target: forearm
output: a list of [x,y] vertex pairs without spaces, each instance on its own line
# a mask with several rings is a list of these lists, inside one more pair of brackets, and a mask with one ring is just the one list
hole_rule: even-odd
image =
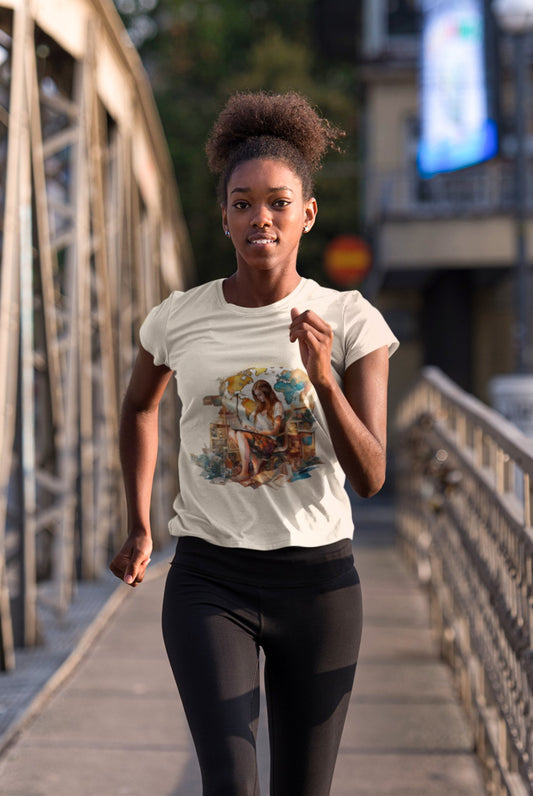
[[136,409],[126,395],[121,416],[119,447],[128,514],[128,532],[150,532],[150,507],[152,487],[157,457],[158,443],[158,407],[145,411]]
[[317,387],[317,393],[326,418],[335,453],[352,487],[362,497],[370,497],[380,490],[385,480],[386,460],[385,446],[369,430],[356,414],[338,384],[332,379],[329,384]]

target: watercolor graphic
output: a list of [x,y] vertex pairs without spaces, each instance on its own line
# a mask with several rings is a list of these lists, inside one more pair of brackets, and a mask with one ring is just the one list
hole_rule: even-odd
[[320,464],[315,447],[316,418],[312,412],[315,406],[312,387],[305,372],[299,369],[291,371],[272,367],[252,367],[219,380],[219,394],[204,396],[203,403],[219,410],[209,427],[209,441],[200,454],[192,457],[201,470],[201,475],[212,483],[221,484],[232,482],[256,488],[266,485],[272,488],[279,488],[291,483],[311,476],[311,471]]

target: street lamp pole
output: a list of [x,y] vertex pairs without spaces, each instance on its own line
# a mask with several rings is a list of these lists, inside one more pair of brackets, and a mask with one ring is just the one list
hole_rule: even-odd
[[515,138],[516,142],[515,161],[515,217],[516,227],[515,334],[516,354],[515,361],[516,373],[521,374],[529,373],[532,365],[529,354],[530,343],[529,334],[528,272],[527,231],[526,227],[527,215],[527,162],[526,139],[527,70],[528,66],[527,53],[527,34],[533,30],[533,0],[494,0],[493,9],[502,29],[512,35],[514,44],[515,72]]

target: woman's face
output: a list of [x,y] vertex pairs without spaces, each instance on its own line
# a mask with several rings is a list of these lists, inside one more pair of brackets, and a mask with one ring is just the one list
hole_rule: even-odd
[[261,403],[265,403],[268,395],[268,390],[260,385],[253,388],[253,395],[256,401]]
[[301,180],[288,165],[281,161],[266,159],[254,159],[238,165],[230,176],[227,192],[227,205],[222,208],[223,226],[229,230],[236,251],[238,267],[256,270],[265,270],[295,268],[299,244],[304,226],[311,227],[315,220],[317,209],[315,198],[304,200]]

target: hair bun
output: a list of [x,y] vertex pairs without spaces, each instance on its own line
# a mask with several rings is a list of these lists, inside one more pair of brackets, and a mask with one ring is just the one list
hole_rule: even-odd
[[233,154],[244,142],[254,138],[262,137],[279,138],[296,149],[313,172],[320,167],[323,156],[329,148],[338,149],[337,140],[344,135],[342,131],[334,127],[320,115],[306,98],[295,92],[276,94],[262,91],[239,93],[232,95],[216,121],[206,146],[209,167],[215,174],[222,174]]

